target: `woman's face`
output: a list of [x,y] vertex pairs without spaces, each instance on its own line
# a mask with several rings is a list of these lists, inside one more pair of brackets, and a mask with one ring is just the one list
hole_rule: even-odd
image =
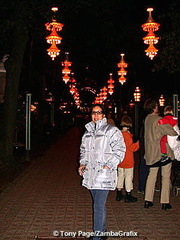
[[97,122],[95,121],[101,120],[106,116],[104,115],[100,106],[95,106],[92,110],[91,117],[92,115],[92,120],[95,124]]

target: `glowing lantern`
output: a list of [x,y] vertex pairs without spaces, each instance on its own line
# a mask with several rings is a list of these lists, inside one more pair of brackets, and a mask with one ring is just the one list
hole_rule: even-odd
[[148,47],[145,51],[147,56],[152,60],[154,57],[155,56],[157,55],[158,49],[155,48],[152,42],[151,41]]
[[[45,24],[46,28],[48,31],[52,31],[53,27],[54,29],[55,27],[56,31],[61,31],[64,25],[65,24],[59,23],[57,22],[53,16],[52,22],[49,23],[49,22]],[[54,13],[59,10],[58,9],[57,7],[56,7],[52,7],[51,9]]]
[[52,31],[53,29],[54,27],[56,31],[61,31],[64,25],[65,24],[59,23],[54,19],[53,18],[52,22],[49,23],[49,22],[45,24],[46,28],[48,31]]
[[134,98],[135,102],[140,102],[141,95],[139,87],[136,87],[134,94]]
[[[49,22],[45,24],[46,29],[49,31],[51,31],[50,35],[46,37],[47,43],[51,44],[51,47],[47,49],[48,54],[52,59],[53,61],[57,55],[58,56],[60,51],[57,47],[56,44],[60,44],[62,39],[57,33],[57,31],[61,31],[63,26],[65,26],[61,23],[59,23],[54,19],[51,20],[53,21],[49,23]],[[55,13],[58,9],[57,7],[53,7],[53,8],[50,9]]]
[[70,93],[73,95],[76,91],[76,89],[73,85],[70,89]]
[[55,58],[55,57],[59,55],[60,51],[57,47],[54,41],[53,41],[51,46],[48,50],[47,48],[48,56],[49,54],[53,61]]
[[124,58],[125,54],[121,53],[123,54],[119,54],[121,55],[121,59],[119,63],[117,64],[118,68],[127,68],[128,64],[126,62],[125,64]]
[[99,98],[100,103],[102,103],[104,100],[102,91],[100,91]]
[[114,87],[114,83],[113,85],[114,81],[112,77],[112,73],[109,74],[110,77],[108,81],[106,82],[109,83],[108,88],[108,92],[111,96],[113,94],[114,90],[113,91]]
[[122,76],[123,74],[123,76],[127,74],[127,72],[123,67],[118,71],[118,75]]
[[71,72],[71,70],[67,67],[66,67],[62,69],[62,73],[65,74],[70,74]]
[[114,91],[112,88],[108,90],[108,92],[111,96],[114,92]]
[[79,94],[76,90],[75,92],[74,97],[75,100],[79,99]]
[[[72,65],[72,62],[71,62],[66,59],[63,63],[62,61],[62,66],[69,67]],[[70,53],[66,53],[66,58],[68,58],[67,55],[68,54]]]
[[66,85],[70,79],[69,75],[67,74],[65,74],[62,79],[63,79],[63,80],[65,83]]
[[156,49],[153,45],[158,43],[159,37],[156,37],[154,33],[156,31],[159,29],[160,24],[153,21],[152,14],[153,8],[148,8],[147,10],[149,13],[148,19],[146,23],[142,24],[143,31],[149,32],[148,33],[143,39],[145,44],[149,44],[148,48],[145,50],[146,54],[151,60],[157,55],[158,49]]
[[56,44],[60,44],[62,39],[57,33],[54,27],[53,28],[53,29],[49,36],[46,37],[47,41],[47,43],[52,44],[54,41]]
[[97,95],[94,102],[95,104],[99,104],[100,103],[99,94],[97,94]]
[[126,78],[123,76],[122,76],[118,79],[119,81],[122,85],[126,82]]
[[126,78],[123,76],[127,75],[127,71],[124,69],[128,67],[128,65],[124,60],[124,55],[126,55],[122,53],[121,55],[121,59],[119,63],[117,65],[119,69],[120,67],[120,70],[118,72],[118,76],[122,76],[119,78],[119,82],[123,85],[126,81]]
[[106,86],[105,85],[102,89],[102,95],[104,101],[107,97],[107,90],[108,90]]
[[165,100],[163,96],[163,94],[162,94],[159,99],[159,104],[160,106],[164,106]]
[[153,18],[152,17],[152,11],[155,9],[151,8],[147,8],[147,10],[149,13],[148,19],[146,23],[142,24],[143,31],[145,31],[149,32],[151,29],[153,32],[158,30],[160,25],[159,23],[154,22]]
[[156,37],[153,31],[152,30],[152,29],[148,32],[147,37],[146,35],[143,39],[145,44],[151,44],[149,43],[157,44],[159,39],[159,37]]
[[70,79],[70,77],[71,76],[67,75],[71,73],[71,69],[68,68],[72,65],[72,62],[68,61],[68,57],[69,53],[68,52],[64,53],[66,54],[66,58],[65,61],[60,64],[65,68],[62,69],[62,73],[64,76],[63,75],[63,80],[65,83],[66,85],[67,83]]

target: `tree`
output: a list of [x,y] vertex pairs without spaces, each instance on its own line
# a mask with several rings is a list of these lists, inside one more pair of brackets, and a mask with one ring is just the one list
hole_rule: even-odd
[[[1,117],[0,132],[0,159],[4,164],[8,164],[12,162],[13,158],[13,143],[15,128],[17,109],[17,103],[19,88],[20,77],[22,72],[23,65],[23,61],[25,56],[25,50],[29,47],[28,43],[29,44],[34,36],[34,32],[38,38],[44,34],[45,34],[44,22],[51,20],[50,12],[53,2],[50,0],[38,0],[40,1],[32,0],[27,1],[21,0],[7,0],[5,1],[1,1],[0,6],[0,12],[1,20],[0,29],[1,33],[0,44],[0,51],[1,59],[4,54],[9,54],[9,57],[7,61],[5,66],[6,70],[6,82],[4,103],[3,110],[3,116]],[[75,14],[81,6],[88,5],[89,3],[84,4],[84,0],[79,0],[76,5],[74,1],[64,1],[62,4],[65,12],[64,14],[68,13],[70,8]]]
[[155,66],[154,70],[157,71],[162,70],[166,70],[170,74],[177,74],[180,70],[180,24],[179,26],[180,18],[180,10],[179,6],[180,4],[178,0],[173,0],[175,1],[170,1],[170,2],[165,12],[161,14],[160,18],[159,19],[161,23],[161,31],[160,48],[157,59],[155,62]]
[[[15,128],[17,109],[17,103],[18,95],[19,83],[23,62],[24,54],[28,40],[32,32],[37,25],[37,20],[40,14],[38,16],[38,11],[41,5],[43,6],[41,1],[38,2],[34,1],[20,1],[16,0],[12,1],[3,1],[1,4],[1,25],[0,27],[3,38],[2,36],[0,44],[1,55],[9,53],[9,57],[5,64],[6,72],[6,82],[4,103],[2,120],[0,128],[0,156],[1,160],[4,164],[8,164],[12,162],[13,158],[13,144]],[[43,1],[43,4],[47,3],[47,1]],[[43,15],[42,11],[40,11]]]

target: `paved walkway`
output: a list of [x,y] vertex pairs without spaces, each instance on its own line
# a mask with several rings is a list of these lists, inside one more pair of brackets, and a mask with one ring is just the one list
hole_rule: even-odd
[[[76,232],[80,231],[87,232],[92,232],[92,202],[88,190],[81,186],[81,177],[77,174],[80,138],[80,134],[77,128],[72,128],[62,135],[60,139],[50,147],[40,156],[35,159],[17,178],[6,187],[0,195],[0,240],[21,240],[32,239],[36,236],[53,238],[53,233],[59,233],[64,230],[64,235],[68,232]],[[173,207],[172,210],[162,211],[159,202],[159,193],[155,193],[155,206],[149,209],[144,209],[143,204],[144,200],[142,195],[137,195],[137,171],[135,171],[135,181],[133,195],[139,198],[137,203],[115,202],[115,191],[111,191],[108,197],[107,206],[107,223],[108,231],[116,232],[120,231],[127,232],[131,231],[131,237],[118,237],[114,238],[110,237],[109,239],[167,240],[180,239],[180,196],[176,197],[171,194],[171,203]],[[137,232],[139,237],[132,237]]]

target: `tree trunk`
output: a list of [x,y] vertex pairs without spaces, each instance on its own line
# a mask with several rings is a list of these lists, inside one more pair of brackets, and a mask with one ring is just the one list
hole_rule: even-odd
[[13,145],[16,122],[17,108],[18,93],[20,74],[21,74],[22,64],[25,48],[27,41],[28,37],[27,32],[23,31],[18,25],[14,30],[12,37],[13,41],[12,46],[12,50],[10,54],[9,58],[6,63],[6,79],[5,96],[3,116],[3,120],[1,133],[0,144],[0,158],[2,163],[6,165],[10,163],[13,159]]

